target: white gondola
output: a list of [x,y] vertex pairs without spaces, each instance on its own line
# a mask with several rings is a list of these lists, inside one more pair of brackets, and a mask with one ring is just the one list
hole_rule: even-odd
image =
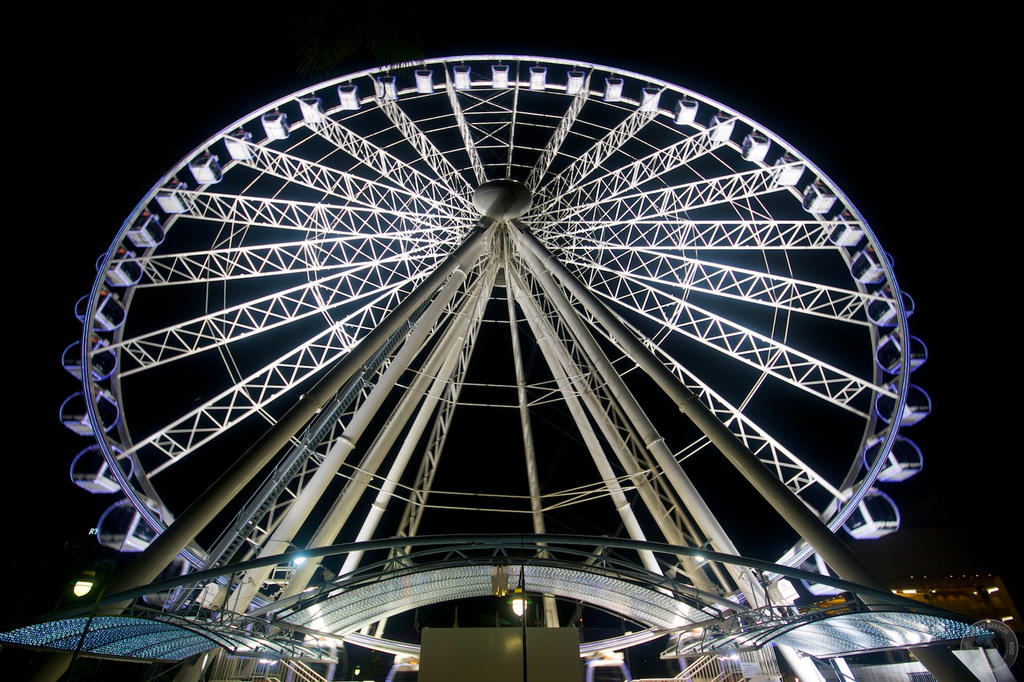
[[384,75],[376,78],[377,95],[380,99],[391,101],[397,101],[398,97],[397,84],[397,80],[395,76],[391,75]]
[[252,159],[252,134],[240,128],[224,137],[224,145],[229,155],[233,160],[240,161],[246,161]]
[[913,371],[917,369],[926,362],[928,355],[927,348],[922,340],[915,336],[910,336],[910,370]]
[[[916,424],[929,415],[932,409],[931,399],[923,389],[916,385],[910,384],[907,389],[907,393],[903,411],[899,419],[899,426],[910,426]],[[876,399],[875,404],[876,414],[886,423],[890,423],[895,401],[892,397],[880,394]]]
[[321,98],[313,95],[300,97],[298,101],[303,119],[305,123],[311,126],[318,126],[324,122],[324,112]]
[[[91,365],[91,375],[94,381],[102,381],[108,378],[116,368],[117,362],[117,355],[107,347],[107,343],[100,338],[93,338],[93,351],[90,357]],[[67,347],[62,354],[62,364],[68,372],[79,380],[83,379],[81,352],[81,341],[76,341]]]
[[788,153],[783,153],[774,165],[780,169],[776,178],[776,182],[779,186],[790,187],[796,186],[801,182],[805,168],[804,164]]
[[[879,472],[877,480],[884,482],[901,482],[913,476],[923,468],[923,457],[919,447],[912,441],[901,436],[897,436]],[[865,466],[870,466],[874,461],[880,447],[884,443],[884,438],[879,438],[865,449],[864,458]]]
[[414,72],[414,76],[417,94],[431,94],[434,88],[433,83],[433,71],[428,69],[419,69]]
[[621,100],[624,86],[624,82],[622,78],[614,77],[605,77],[605,84],[606,86],[603,98],[605,102],[617,102]]
[[832,243],[839,246],[854,247],[858,245],[864,238],[863,224],[857,221],[849,209],[845,209],[835,218],[835,222],[829,225],[829,238]]
[[[894,333],[886,337],[880,342],[876,357],[879,367],[890,373],[896,373],[901,368],[903,361],[899,344],[899,337]],[[913,372],[926,362],[928,355],[927,348],[921,339],[915,336],[911,336],[909,346],[909,371]]]
[[632,678],[629,671],[624,662],[623,653],[611,651],[602,651],[588,656],[585,662],[585,682],[630,682]]
[[[96,435],[92,425],[89,420],[85,395],[83,392],[77,392],[67,398],[62,404],[59,411],[60,419],[64,426],[78,435],[87,436],[92,436]],[[97,389],[96,394],[96,410],[100,420],[103,432],[108,432],[116,425],[119,415],[119,409],[117,403],[111,394],[106,389]]]
[[871,490],[846,522],[844,529],[854,538],[860,540],[877,539],[896,531],[900,525],[900,514],[898,508],[889,496],[877,490]]
[[[117,492],[121,489],[117,479],[102,452],[99,445],[92,445],[79,452],[74,459],[70,467],[70,475],[73,483],[83,489],[95,494],[107,494]],[[130,478],[133,472],[133,461],[127,458],[119,462],[125,478]]]
[[348,111],[355,111],[360,109],[361,105],[358,93],[358,86],[353,84],[338,85],[337,90],[341,109]]
[[261,122],[268,139],[273,140],[283,140],[288,138],[290,134],[290,129],[287,116],[284,112],[278,111],[273,111],[262,114]]
[[165,187],[157,192],[155,200],[160,209],[169,214],[180,214],[185,213],[191,209],[191,202],[184,192],[188,188],[185,183],[172,179]]
[[117,502],[104,511],[97,523],[97,538],[101,545],[123,552],[140,552],[146,549],[152,541],[156,538],[157,534],[146,522],[134,507],[130,500],[124,499]]
[[870,321],[877,326],[882,327],[890,327],[895,325],[898,319],[898,310],[895,302],[890,299],[875,299],[869,301],[866,305],[866,312]]
[[[105,280],[109,285],[117,287],[128,287],[137,284],[141,279],[143,272],[141,264],[135,259],[136,253],[123,248],[119,248],[116,253],[114,259],[104,275]],[[102,264],[105,255],[101,255],[97,263],[97,272]]]
[[125,318],[125,311],[116,294],[104,290],[100,290],[93,319],[95,327],[102,331],[113,331],[120,327],[123,323]]
[[837,197],[819,180],[817,180],[810,185],[805,189],[802,201],[802,207],[808,212],[815,215],[823,215],[828,213],[835,205],[837,201]]
[[454,86],[456,90],[467,90],[471,88],[471,82],[470,67],[465,65],[455,65],[453,69]]
[[742,155],[745,160],[758,163],[764,162],[770,150],[771,146],[769,138],[763,134],[754,132],[745,136],[742,145]]
[[546,86],[546,82],[547,68],[543,66],[531,66],[529,69],[529,73],[530,89],[534,91],[543,91]]
[[586,83],[586,75],[584,71],[575,69],[567,72],[567,81],[566,94],[574,96],[580,93],[583,89]]
[[717,142],[728,142],[734,130],[736,119],[728,113],[720,112],[713,115],[709,126],[711,139]]
[[196,182],[201,185],[207,185],[219,183],[223,176],[222,170],[217,156],[207,152],[200,155],[188,163],[188,166],[191,173]]
[[876,352],[876,362],[880,369],[891,374],[897,373],[901,367],[903,362],[900,337],[894,332],[880,339]]
[[655,113],[658,111],[662,90],[654,87],[644,87],[642,90],[642,98],[640,107],[641,111],[648,113]]
[[879,262],[878,258],[873,249],[869,247],[857,253],[853,258],[850,265],[850,271],[854,278],[858,281],[865,284],[873,284],[881,282],[885,276],[885,269]]
[[509,65],[505,64],[496,64],[491,66],[492,78],[492,87],[498,89],[507,89],[509,86]]
[[406,654],[397,654],[391,667],[385,678],[385,682],[415,682],[418,678],[419,664],[419,660],[418,656]]
[[104,290],[100,290],[93,319],[95,327],[102,331],[113,331],[120,327],[123,323],[125,318],[125,311],[116,294]]
[[163,241],[165,233],[162,225],[158,217],[148,211],[143,211],[133,225],[126,233],[127,239],[137,248],[152,248],[160,245]]
[[699,106],[696,100],[684,97],[676,101],[674,122],[682,125],[690,125],[695,122],[698,114]]

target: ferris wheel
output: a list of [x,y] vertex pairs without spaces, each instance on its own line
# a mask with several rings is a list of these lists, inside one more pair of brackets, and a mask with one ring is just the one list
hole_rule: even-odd
[[[231,510],[238,513],[220,536],[185,548],[185,558],[197,567],[268,547],[294,547],[299,529],[333,484],[352,490],[346,516],[319,533],[334,540],[363,493],[408,503],[398,531],[409,535],[432,509],[431,497],[472,493],[431,487],[454,413],[461,406],[515,408],[524,416],[550,402],[579,400],[575,418],[590,448],[641,453],[581,470],[574,485],[545,490],[534,476],[523,496],[530,510],[502,508],[498,491],[485,492],[487,511],[522,516],[610,497],[619,508],[629,493],[650,485],[651,499],[685,501],[665,470],[712,456],[707,437],[660,422],[656,434],[667,438],[668,455],[645,456],[642,429],[602,401],[614,373],[629,381],[637,366],[564,284],[538,276],[545,253],[588,291],[794,493],[830,526],[859,538],[879,537],[899,526],[899,511],[876,483],[901,481],[921,468],[921,451],[899,431],[928,415],[931,401],[910,379],[927,350],[907,329],[914,302],[898,288],[889,256],[855,207],[818,167],[768,129],[724,104],[657,78],[596,64],[530,56],[480,55],[437,59],[360,71],[287,95],[227,126],[190,152],[143,197],[98,262],[96,283],[76,307],[84,335],[65,352],[64,365],[83,385],[61,408],[61,420],[74,432],[95,439],[71,464],[74,483],[96,493],[124,493],[98,524],[102,543],[140,551],[232,460],[307,392],[321,374],[342,360],[474,238],[473,258],[460,265],[460,281],[430,295],[361,365],[360,375],[291,436],[290,444]],[[496,290],[502,290],[513,339],[518,396],[507,401],[466,397],[474,344],[492,318]],[[375,425],[376,440],[338,452],[359,412],[424,416],[416,438]],[[702,512],[691,510],[662,534],[721,548],[714,532],[695,530]],[[529,335],[550,368],[534,378],[522,362]],[[799,566],[811,549],[798,543],[779,562]],[[373,390],[391,370],[392,393],[374,404]],[[381,525],[359,525],[359,539],[394,534]],[[581,330],[563,322],[573,316],[594,329],[589,352]],[[312,498],[302,519],[288,517],[304,496]],[[604,354],[609,364],[600,372],[586,360]],[[436,507],[466,511],[470,507],[449,501]]]

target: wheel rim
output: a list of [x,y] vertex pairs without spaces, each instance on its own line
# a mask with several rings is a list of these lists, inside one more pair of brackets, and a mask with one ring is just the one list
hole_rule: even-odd
[[[686,354],[706,352],[746,376],[742,388],[686,373],[692,387],[779,472],[838,530],[870,489],[898,431],[875,417],[876,398],[884,395],[890,423],[904,411],[911,363],[904,361],[892,376],[873,363],[881,335],[864,310],[872,301],[892,308],[885,327],[894,327],[903,357],[910,357],[905,307],[885,252],[857,210],[819,169],[766,128],[716,101],[657,79],[599,65],[535,57],[475,56],[430,60],[415,66],[434,71],[433,93],[418,93],[414,75],[393,66],[350,74],[274,101],[209,138],[166,174],[140,202],[108,250],[88,302],[82,339],[107,336],[120,361],[110,384],[122,416],[114,435],[97,438],[107,458],[135,456],[135,481],[120,480],[136,507],[157,530],[163,524],[142,498],[160,504],[157,479],[173,457],[188,457],[208,437],[201,424],[155,454],[169,432],[144,424],[136,438],[129,378],[216,353],[224,359],[219,391],[205,386],[200,413],[180,407],[170,423],[196,422],[226,409],[233,424],[245,411],[218,407],[213,398],[236,400],[268,364],[245,355],[252,341],[273,347],[275,333],[303,325],[322,340],[320,368],[340,355],[462,240],[477,218],[470,202],[473,189],[484,181],[512,177],[535,190],[534,205],[522,220],[587,285],[655,342],[665,361],[690,366]],[[180,194],[194,206],[187,215],[164,215],[168,241],[142,255],[143,282],[120,289],[127,322],[109,333],[98,327],[97,313],[110,287],[106,275],[127,259],[118,253],[139,221],[173,177],[191,180],[188,164],[209,150],[224,159],[224,181]],[[759,427],[752,404],[775,401],[774,384],[859,418],[839,471],[820,472],[821,466]],[[848,326],[858,328],[870,369],[857,372],[800,347],[809,337]],[[205,310],[146,330],[144,295],[167,296],[174,289],[200,291]],[[249,161],[229,161],[223,140],[241,127],[255,136]],[[813,183],[837,202],[823,217],[796,209]],[[292,131],[286,140],[260,139],[264,114],[287,113]],[[874,253],[878,281],[867,285],[848,273],[866,247]],[[325,103],[325,124],[304,124],[301,99],[314,94]],[[834,244],[829,235],[843,221],[865,233],[857,248]],[[356,83],[363,101],[358,111],[338,103],[337,87]],[[676,122],[678,100],[697,102],[696,125]],[[581,71],[589,81],[583,95],[568,94],[569,71]],[[508,64],[512,88],[495,88],[493,64]],[[803,165],[799,184],[779,190],[779,173]],[[548,68],[543,90],[530,89],[531,65]],[[185,226],[212,222],[198,248]],[[398,71],[397,102],[377,77]],[[276,404],[268,400],[247,411],[272,420]],[[87,396],[107,385],[82,371]],[[761,162],[748,150],[767,140],[769,152]],[[83,367],[90,367],[94,344],[82,341]],[[737,316],[760,314],[759,326],[737,324]],[[459,88],[460,66],[469,66],[469,88]],[[326,226],[360,226],[342,238]],[[783,562],[800,563],[807,549],[788,553]],[[618,78],[624,94],[605,101]],[[807,254],[829,252],[827,267]],[[91,423],[100,423],[94,403],[87,401]],[[862,452],[869,447],[874,460],[862,465]],[[731,125],[728,140],[716,137]],[[291,382],[293,397],[303,382]],[[374,239],[359,231],[374,228]]]

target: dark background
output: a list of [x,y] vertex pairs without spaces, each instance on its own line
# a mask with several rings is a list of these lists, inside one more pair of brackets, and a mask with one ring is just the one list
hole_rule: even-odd
[[[909,326],[928,346],[930,359],[913,377],[933,397],[934,413],[907,433],[924,451],[925,468],[916,478],[887,488],[903,513],[902,531],[876,543],[857,543],[859,552],[884,576],[963,572],[1001,574],[1019,601],[1022,597],[1015,559],[1021,528],[1017,304],[1019,194],[1006,160],[1019,157],[1019,127],[1001,98],[1010,85],[1003,16],[854,6],[745,9],[735,6],[630,4],[599,12],[596,7],[557,8],[551,3],[431,6],[390,3],[380,9],[338,8],[328,3],[292,2],[223,8],[174,4],[119,10],[96,6],[31,10],[27,19],[7,25],[9,91],[7,237],[8,448],[2,509],[8,537],[3,569],[8,590],[0,621],[11,622],[52,607],[64,578],[95,558],[88,532],[110,500],[73,487],[66,472],[73,456],[86,444],[58,424],[57,407],[77,386],[60,366],[61,351],[81,333],[72,306],[91,286],[95,262],[136,202],[162,174],[207,135],[264,103],[317,81],[401,57],[512,53],[574,58],[648,73],[712,97],[754,118],[801,150],[845,191],[895,259],[896,277],[918,304]],[[303,67],[303,46],[322,39],[321,62]]]

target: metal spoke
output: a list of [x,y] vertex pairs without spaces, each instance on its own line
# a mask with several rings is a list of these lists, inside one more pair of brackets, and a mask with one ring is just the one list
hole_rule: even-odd
[[342,357],[393,308],[403,291],[396,287],[382,291],[376,298],[335,325],[298,344],[294,348],[187,413],[123,450],[121,455],[126,456],[148,446],[161,454],[165,461],[149,470],[150,477],[158,474],[241,421],[263,410],[275,400]]
[[863,325],[868,324],[865,313],[866,307],[871,301],[891,301],[889,297],[825,285],[799,279],[680,255],[676,252],[651,252],[644,248],[627,248],[613,242],[578,242],[562,247],[563,261],[579,268],[591,268],[609,273],[625,273],[635,282],[653,286],[665,286],[715,295]]
[[462,237],[473,223],[469,218],[463,221],[430,213],[418,213],[368,206],[337,205],[312,202],[182,190],[178,193],[189,200],[189,210],[181,216],[224,223],[233,223],[248,226],[295,230],[322,236],[339,231],[343,233],[358,233],[365,228],[372,232],[386,233],[394,226],[418,225],[427,230],[436,230],[442,237],[456,240]]
[[[404,287],[420,279],[423,271],[414,251],[407,251],[402,258],[389,263],[366,261],[343,272],[335,273],[265,296],[111,344],[110,348],[122,351],[122,357],[132,359],[132,365],[122,369],[121,376],[126,376],[255,335],[310,316],[324,313],[374,297],[382,290],[391,290]],[[430,268],[444,255],[435,253],[421,253]]]
[[[676,143],[657,150],[620,168],[615,169],[548,200],[552,204],[556,203],[585,204],[600,199],[610,199],[630,190],[636,190],[646,182],[658,178],[672,170],[686,166],[727,143],[717,138],[714,132],[718,126],[714,126],[686,138]],[[540,205],[539,210],[544,210],[549,204]]]
[[641,246],[650,250],[674,253],[686,248],[725,250],[788,250],[821,249],[834,250],[838,248],[828,239],[832,230],[843,225],[863,231],[863,224],[855,221],[785,220],[708,220],[627,218],[620,220],[595,220],[574,224],[572,229],[566,229],[561,225],[550,224],[538,225],[533,230],[539,237],[556,244],[559,237],[567,242],[571,238],[585,236],[593,237],[596,232],[609,235],[605,239],[618,242],[625,246]]
[[378,97],[377,101],[381,109],[392,123],[404,136],[417,152],[422,160],[429,165],[446,187],[459,197],[464,205],[468,203],[468,199],[471,189],[465,179],[427,137],[417,125],[399,106],[395,101]]
[[446,88],[451,109],[456,119],[458,129],[462,137],[465,149],[469,157],[474,176],[478,184],[483,184],[487,179],[481,160],[460,103],[457,92],[451,80],[449,69],[445,67]]
[[762,168],[687,183],[675,186],[628,194],[613,198],[596,198],[592,201],[580,204],[559,202],[539,216],[536,209],[526,216],[529,223],[541,225],[564,224],[567,229],[574,229],[582,219],[588,224],[605,220],[650,220],[674,217],[689,211],[778,191],[781,187],[776,183],[784,167]]
[[141,288],[170,285],[204,283],[356,267],[366,261],[377,263],[393,263],[409,260],[436,244],[436,240],[417,229],[403,232],[395,230],[380,235],[360,233],[339,234],[335,237],[326,237],[266,245],[242,246],[177,253],[158,254],[150,257],[127,257],[113,260],[113,264],[138,263],[143,267],[143,279],[135,286]]
[[582,180],[599,168],[618,150],[654,118],[655,112],[639,108],[630,113],[627,117],[547,184],[540,187],[535,205],[546,207],[566,197],[569,193],[577,188]]
[[351,156],[389,181],[394,187],[405,188],[414,193],[440,204],[449,204],[453,199],[465,209],[470,209],[469,201],[464,195],[439,181],[428,177],[411,165],[351,130],[328,115],[321,124],[312,127],[313,132],[333,143],[337,148]]
[[666,329],[686,336],[829,402],[864,417],[869,415],[852,404],[864,394],[895,396],[891,389],[875,385],[868,381],[696,305],[680,297],[635,281],[627,273],[605,272],[582,263],[580,274],[584,282],[598,295],[664,325]]
[[566,112],[553,132],[549,141],[530,173],[526,182],[527,187],[532,191],[536,191],[544,177],[551,163],[558,153],[564,141],[577,119],[589,95],[591,73],[589,71],[584,79],[583,86],[573,99]]

